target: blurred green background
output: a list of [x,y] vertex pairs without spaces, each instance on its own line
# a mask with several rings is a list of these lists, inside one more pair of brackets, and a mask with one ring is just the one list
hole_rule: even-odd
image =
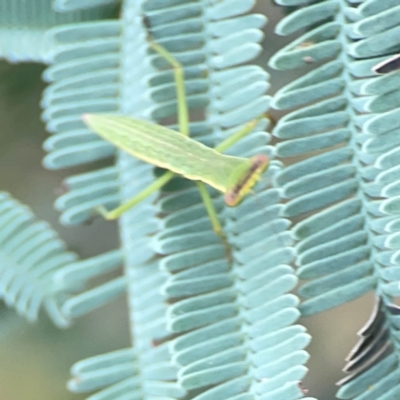
[[[44,125],[40,119],[41,110],[39,104],[44,85],[41,81],[43,66],[32,64],[12,65],[0,60],[0,190],[7,191],[22,202],[30,206],[39,218],[48,221],[68,244],[70,249],[77,252],[83,259],[116,247],[118,243],[118,235],[115,223],[97,220],[91,225],[67,228],[58,224],[58,212],[52,207],[64,177],[85,170],[51,171],[45,170],[41,164],[44,153],[41,146],[47,136]],[[127,310],[124,298],[120,298],[111,304],[80,319],[70,329],[63,331],[56,329],[43,314],[40,323],[31,325],[0,303],[0,400],[52,400],[83,399],[88,396],[68,393],[65,386],[69,376],[69,369],[73,363],[85,358],[129,346],[129,335]],[[372,308],[373,297],[370,295],[321,315],[302,320],[314,338],[308,349],[312,356],[308,365],[310,372],[303,385],[309,390],[309,395],[324,400],[334,400],[336,391],[335,382],[343,376],[341,372],[345,357],[357,340],[356,333],[367,320]],[[269,22],[266,28],[265,51],[258,61],[264,66],[271,55],[291,39],[272,36],[274,25],[282,17],[281,9],[268,2],[260,2],[256,11],[268,14]],[[278,88],[304,71],[275,72],[270,70],[272,83],[270,94],[274,93]]]

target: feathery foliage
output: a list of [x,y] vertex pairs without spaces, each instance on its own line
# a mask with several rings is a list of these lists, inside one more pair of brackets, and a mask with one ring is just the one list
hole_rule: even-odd
[[[384,2],[372,0],[350,3],[338,0],[328,0],[305,6],[291,14],[278,25],[278,33],[289,34],[300,29],[307,29],[305,33],[276,55],[270,64],[282,70],[317,63],[317,67],[281,90],[274,99],[273,106],[282,109],[296,108],[279,121],[273,134],[285,140],[277,146],[277,154],[282,157],[308,156],[286,169],[276,178],[289,200],[283,215],[304,217],[293,230],[299,242],[297,246],[298,254],[299,278],[310,280],[300,288],[299,293],[308,299],[300,306],[303,314],[312,314],[346,302],[375,288],[379,299],[371,320],[360,334],[362,338],[349,357],[345,370],[351,374],[342,381],[338,397],[344,399],[397,399],[400,374],[398,359],[398,309],[392,305],[393,296],[399,296],[398,238],[398,167],[399,139],[397,135],[399,107],[398,94],[399,72],[379,77],[371,70],[374,66],[399,51],[398,37],[400,13],[400,5],[395,1]],[[302,1],[282,1],[286,5],[303,5]]]
[[82,294],[76,294],[85,289],[89,280],[119,267],[122,262],[122,256],[120,251],[114,251],[84,260],[78,260],[76,254],[66,250],[65,245],[58,237],[57,233],[51,229],[47,223],[37,220],[30,210],[16,201],[8,194],[0,191],[0,259],[1,263],[0,278],[0,293],[7,305],[14,307],[19,314],[26,317],[30,322],[36,321],[41,307],[45,308],[50,317],[58,327],[69,327],[72,318],[89,312],[123,292],[125,288],[125,277],[117,278],[110,282],[87,291]]
[[[81,0],[38,0],[29,3],[0,0],[6,12],[0,16],[0,55],[12,61],[41,61],[50,64],[43,77],[50,83],[43,96],[44,119],[51,136],[46,142],[45,166],[51,169],[74,167],[116,157],[114,164],[67,178],[67,192],[55,202],[63,224],[74,225],[90,220],[97,204],[112,208],[141,191],[159,175],[160,171],[119,151],[89,130],[81,121],[81,113],[114,113],[152,120],[176,128],[176,95],[172,70],[163,58],[149,48],[150,39],[167,48],[184,66],[191,121],[191,135],[211,147],[272,107],[287,111],[272,132],[280,140],[275,150],[270,144],[267,119],[262,120],[252,134],[231,149],[230,154],[245,156],[261,153],[295,163],[285,169],[280,161],[272,161],[267,177],[274,179],[274,188],[261,181],[255,195],[236,208],[226,208],[219,194],[211,190],[230,248],[214,233],[195,185],[179,177],[120,218],[121,248],[84,261],[69,260],[45,278],[58,314],[67,320],[84,314],[127,292],[133,347],[78,362],[73,368],[69,389],[78,392],[98,391],[89,400],[141,398],[214,400],[220,398],[236,400],[300,399],[304,394],[299,384],[306,372],[308,334],[296,322],[299,314],[310,315],[343,304],[375,289],[378,304],[345,368],[350,375],[341,382],[338,398],[359,400],[396,398],[400,377],[397,358],[398,312],[392,298],[399,295],[399,213],[398,154],[399,72],[378,77],[371,68],[398,51],[399,1],[276,0],[293,11],[277,26],[279,35],[301,34],[272,58],[271,65],[278,69],[309,68],[304,75],[282,88],[271,101],[267,95],[268,76],[262,68],[249,64],[259,53],[265,16],[250,13],[254,0]],[[32,320],[36,317],[39,299],[34,300],[35,310],[27,311],[29,290],[19,299],[21,279],[13,289],[4,292],[4,298]],[[85,289],[88,280],[124,264],[124,275],[89,291]],[[298,280],[290,263],[296,260],[299,278],[307,281],[298,291],[306,300],[300,305],[292,292]],[[106,19],[122,3],[119,19]],[[300,220],[290,232],[290,218]],[[25,269],[23,279],[34,290]]]
[[[80,118],[82,112],[119,112],[120,46],[121,24],[119,20],[109,20],[75,25],[69,25],[50,31],[48,35],[57,44],[52,56],[52,66],[44,73],[44,78],[52,84],[45,91],[42,104],[45,109],[43,117],[47,121],[47,129],[54,134],[45,143],[45,149],[51,152],[44,160],[45,167],[52,169],[65,168],[106,158],[114,154],[116,150],[84,126]],[[66,179],[65,183],[69,191],[57,201],[56,208],[63,211],[61,222],[65,224],[76,224],[86,221],[91,217],[94,206],[100,204],[112,207],[118,203],[117,169],[110,167]]]
[[65,245],[47,223],[37,220],[29,209],[16,201],[8,193],[0,192],[0,289],[0,295],[7,305],[14,307],[19,315],[26,317],[30,322],[36,321],[41,307],[45,308],[53,322],[60,327],[68,327],[70,320],[61,312],[61,307],[67,296],[65,290],[57,289],[53,283],[54,275],[66,265],[76,261],[76,254],[66,251]]
[[357,297],[375,288],[373,244],[376,234],[370,226],[370,221],[378,219],[380,214],[374,211],[374,201],[369,197],[380,194],[367,189],[374,185],[369,183],[373,178],[367,175],[368,167],[373,161],[362,151],[359,138],[364,135],[359,131],[364,118],[357,114],[356,101],[353,86],[359,81],[354,69],[362,62],[354,59],[347,54],[351,38],[346,28],[348,8],[345,1],[328,0],[303,7],[286,17],[277,27],[278,34],[290,34],[304,28],[306,32],[272,58],[271,63],[275,68],[286,69],[304,66],[308,63],[318,63],[317,67],[284,87],[275,96],[273,106],[280,109],[296,109],[287,113],[277,124],[273,134],[283,140],[277,147],[277,154],[282,157],[308,156],[303,160],[299,161],[282,171],[277,178],[277,182],[283,189],[283,196],[289,199],[283,214],[288,217],[302,216],[303,220],[292,229],[299,242],[297,248],[298,256],[297,261],[299,277],[310,281],[301,287],[299,293],[308,299],[301,306],[302,312],[307,315],[327,309]]
[[[74,366],[70,388],[75,391],[102,390],[88,399],[106,399],[126,396],[205,399],[226,398],[236,399],[269,398],[290,400],[304,397],[298,383],[307,371],[302,365],[309,357],[303,349],[310,341],[302,326],[293,325],[298,317],[296,297],[287,293],[298,283],[293,270],[287,265],[294,257],[287,221],[279,217],[279,191],[260,185],[257,197],[251,198],[235,209],[225,209],[219,195],[212,193],[231,247],[228,253],[225,245],[213,231],[196,189],[191,183],[178,178],[163,190],[161,197],[152,196],[121,217],[120,224],[134,347],[83,361]],[[51,83],[44,96],[44,119],[53,135],[45,144],[50,153],[44,161],[49,168],[63,168],[109,157],[115,153],[115,149],[92,133],[81,123],[80,114],[88,112],[120,113],[158,121],[176,117],[175,84],[172,71],[163,58],[149,50],[149,37],[168,49],[184,65],[189,106],[196,121],[191,123],[191,135],[209,145],[214,145],[238,128],[267,110],[269,98],[264,95],[268,85],[265,71],[253,65],[240,66],[260,53],[261,28],[266,17],[248,13],[254,1],[172,1],[124,1],[121,19],[69,25],[51,30],[49,36],[55,44],[51,65],[44,77]],[[121,152],[116,165],[69,178],[67,182],[69,192],[58,199],[56,206],[63,211],[62,222],[68,224],[81,223],[91,218],[94,206],[102,204],[111,207],[137,193],[154,180],[154,168]],[[233,148],[232,154],[247,156],[260,152],[273,157],[264,119],[259,125],[254,134]],[[272,176],[281,166],[272,161],[270,172]]]

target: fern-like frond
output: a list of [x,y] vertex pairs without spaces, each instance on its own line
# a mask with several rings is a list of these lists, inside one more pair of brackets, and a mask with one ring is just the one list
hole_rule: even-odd
[[[151,101],[142,100],[152,68],[144,62],[148,48],[145,31],[141,21],[139,5],[133,3],[125,5],[122,21],[75,25],[53,30],[50,34],[58,45],[54,54],[53,64],[45,74],[47,80],[54,82],[44,95],[45,117],[55,134],[46,145],[51,151],[44,164],[52,168],[60,168],[89,162],[112,155],[116,151],[111,145],[101,140],[82,125],[80,117],[83,112],[118,112],[141,116]],[[156,254],[148,247],[148,234],[157,230],[156,208],[152,203],[154,196],[141,204],[124,217],[126,228],[122,231],[123,249],[126,264],[125,276],[101,287],[74,297],[64,305],[64,311],[70,315],[79,315],[99,305],[108,297],[118,293],[127,284],[131,309],[132,332],[135,342],[134,349],[126,351],[140,354],[139,365],[121,365],[120,359],[108,355],[96,357],[101,362],[83,361],[72,370],[78,376],[70,384],[71,390],[82,392],[103,389],[90,398],[115,398],[119,395],[136,393],[161,393],[165,396],[182,397],[185,391],[176,384],[176,368],[171,364],[167,345],[154,347],[157,339],[171,334],[166,331],[164,322],[166,305],[158,290],[163,279],[156,262],[148,263]],[[154,178],[152,167],[122,154],[116,167],[99,170],[69,178],[66,183],[70,191],[57,201],[57,206],[65,211],[62,217],[64,223],[80,223],[90,218],[93,208],[100,203],[112,208],[119,200],[119,191],[125,190],[125,198],[148,185]],[[56,277],[62,282],[66,277],[79,282],[79,270],[70,265]],[[149,374],[142,372],[143,365],[148,365]],[[102,359],[106,359],[110,368],[104,367]],[[91,364],[90,370],[87,374],[86,364]],[[133,380],[124,381],[129,375]],[[117,181],[120,175],[123,181]]]
[[393,304],[386,304],[381,298],[377,298],[375,308],[370,319],[359,333],[360,339],[349,355],[346,360],[348,362],[344,369],[349,375],[337,384],[341,387],[336,396],[340,399],[369,399],[380,400],[395,399],[400,396],[400,375],[398,359],[398,349],[400,322],[400,308]]
[[60,327],[65,327],[69,325],[69,320],[60,308],[67,297],[66,290],[57,290],[53,284],[54,275],[65,266],[76,261],[77,257],[74,253],[66,251],[64,243],[59,239],[57,234],[44,222],[38,221],[29,209],[16,201],[4,192],[0,192],[0,295],[7,305],[14,307],[19,314],[25,317],[30,321],[36,321],[41,307],[45,308],[53,322]]
[[[115,154],[115,148],[90,131],[80,119],[83,112],[119,112],[121,24],[120,20],[107,20],[74,25],[69,25],[51,30],[48,35],[57,45],[52,55],[52,66],[45,71],[44,78],[52,83],[45,91],[42,102],[45,111],[43,117],[47,123],[47,129],[54,134],[45,143],[45,149],[50,152],[43,161],[46,168],[55,169],[64,168],[100,160]],[[118,171],[114,168],[105,168],[66,179],[66,185],[69,191],[58,199],[55,207],[62,212],[61,221],[65,224],[75,224],[84,222],[93,216],[92,211],[97,205],[116,206],[119,199],[116,179]]]
[[7,305],[15,308],[18,313],[24,316],[30,321],[36,321],[41,307],[45,308],[55,324],[61,327],[67,327],[71,320],[101,306],[126,291],[126,277],[119,277],[92,289],[86,290],[89,280],[116,269],[121,266],[123,259],[121,251],[112,251],[84,260],[78,260],[76,255],[65,250],[65,244],[59,239],[57,234],[44,222],[38,221],[29,209],[16,201],[3,191],[0,195],[0,295]]
[[[279,190],[265,189],[266,183],[259,185],[256,196],[234,209],[225,208],[218,194],[213,195],[233,251],[231,260],[224,244],[213,231],[196,188],[191,185],[177,183],[174,187],[165,188],[162,200],[157,203],[161,212],[160,231],[152,238],[152,249],[164,256],[159,267],[168,274],[161,291],[171,305],[167,309],[167,329],[177,337],[169,342],[172,361],[178,368],[178,382],[190,398],[201,400],[221,398],[232,399],[246,398],[296,399],[303,396],[298,384],[307,371],[302,365],[309,357],[303,349],[308,343],[309,337],[300,326],[292,325],[298,317],[297,299],[288,293],[298,282],[288,264],[293,258],[287,221],[279,217]],[[253,58],[259,51],[260,30],[265,18],[259,15],[240,15],[250,9],[252,2],[187,2],[181,7],[164,7],[154,11],[149,0],[144,8],[151,34],[184,64],[187,78],[186,82],[190,107],[204,109],[205,119],[191,125],[192,133],[199,139],[213,145],[239,127],[267,110],[269,98],[264,95],[268,85],[266,73],[257,66],[238,66]],[[170,72],[168,81],[154,82],[149,92],[155,104],[151,109],[151,117],[157,119],[176,114],[175,89]],[[267,121],[262,121],[253,134],[232,149],[231,154],[246,156],[263,153],[273,158],[273,150],[268,144],[270,137],[265,131]],[[279,169],[280,164],[272,162],[270,169],[271,176]],[[185,18],[172,16],[179,11],[186,13]],[[185,32],[191,26],[190,34]]]
[[[278,54],[274,62],[282,67],[285,60],[291,65],[297,65],[314,60],[314,47],[323,48],[325,42],[330,43],[328,50],[329,61],[281,90],[275,100],[276,107],[300,107],[287,115],[277,127],[276,135],[287,140],[278,146],[278,154],[282,156],[306,155],[311,157],[286,169],[278,178],[289,200],[285,212],[289,217],[314,212],[293,229],[299,241],[297,248],[299,255],[299,277],[311,280],[300,289],[300,294],[311,299],[303,302],[302,311],[309,314],[340,304],[358,296],[375,287],[379,299],[371,319],[360,333],[361,339],[348,358],[345,370],[350,375],[340,382],[339,399],[393,399],[399,396],[398,384],[400,377],[398,358],[398,310],[391,297],[399,295],[398,195],[399,142],[397,133],[400,104],[397,94],[400,81],[398,72],[379,77],[373,71],[374,66],[399,51],[397,37],[399,30],[396,21],[400,15],[398,2],[369,0],[349,6],[345,1],[325,1],[299,10],[288,17],[300,25],[303,18],[316,10],[332,6],[331,21],[325,21]],[[316,156],[309,151],[324,151]],[[280,28],[284,31],[295,23]]]
[[[177,178],[163,189],[161,199],[154,194],[120,218],[122,246],[125,262],[125,276],[97,290],[79,295],[68,301],[63,308],[68,315],[80,315],[118,292],[127,284],[134,349],[127,352],[134,358],[126,364],[117,357],[106,355],[79,363],[73,369],[74,378],[70,386],[75,391],[101,390],[89,399],[107,399],[118,394],[121,398],[133,390],[142,397],[210,399],[298,399],[304,396],[298,384],[305,374],[308,356],[304,349],[310,339],[301,326],[293,325],[299,316],[296,297],[288,293],[298,282],[289,264],[294,256],[287,220],[280,218],[280,192],[261,182],[255,197],[249,199],[236,209],[226,209],[219,194],[211,192],[228,238],[230,248],[214,233],[196,188],[189,182]],[[175,0],[171,2],[157,0],[137,1],[124,2],[121,20],[76,24],[54,29],[48,34],[56,44],[52,65],[44,75],[52,83],[46,91],[43,102],[48,129],[55,134],[45,145],[52,152],[45,158],[45,165],[51,168],[62,168],[94,161],[115,154],[113,147],[92,134],[81,122],[80,115],[87,112],[113,112],[158,121],[176,118],[176,89],[172,71],[164,59],[149,48],[149,37],[168,49],[184,66],[189,106],[196,118],[191,124],[191,136],[213,146],[249,121],[258,117],[268,109],[268,76],[262,68],[252,65],[240,65],[251,60],[260,52],[261,29],[266,17],[248,13],[254,4],[253,0],[227,0],[220,2]],[[69,178],[66,183],[70,191],[58,199],[57,205],[63,212],[62,223],[81,223],[89,218],[94,207],[101,204],[111,207],[121,198],[127,200],[154,181],[154,168],[121,152],[115,166]],[[244,156],[262,153],[274,158],[265,118],[249,137],[231,149],[232,154]],[[281,163],[272,161],[270,171],[272,177],[281,167]],[[69,265],[65,270],[72,278],[77,268]],[[125,380],[128,369],[133,377]]]
[[[170,343],[175,363],[180,366],[179,383],[189,390],[204,388],[200,399],[231,398],[245,392],[250,400],[252,392],[275,399],[301,398],[297,382],[304,377],[306,370],[302,365],[309,357],[303,350],[310,338],[301,326],[292,325],[298,317],[296,297],[287,293],[297,284],[292,269],[286,265],[293,257],[293,252],[288,248],[282,247],[281,241],[285,236],[286,221],[278,218],[280,206],[275,203],[280,197],[273,189],[258,193],[258,198],[250,199],[237,209],[227,212],[226,229],[232,234],[229,238],[235,245],[233,268],[218,250],[199,239],[213,235],[208,221],[201,217],[191,221],[178,222],[191,209],[194,213],[196,205],[180,207],[183,197],[173,199],[179,210],[170,213],[165,222],[169,229],[162,231],[158,238],[158,244],[167,255],[161,264],[171,274],[162,289],[173,303],[168,309],[168,328],[180,336]],[[183,240],[179,242],[183,248],[176,249],[177,233],[191,237],[191,241],[186,244]],[[261,211],[252,213],[256,209]]]
[[[382,283],[379,279],[382,264],[387,262],[385,226],[387,219],[383,218],[380,201],[381,189],[376,179],[379,170],[373,164],[386,145],[376,137],[393,128],[389,121],[373,117],[380,107],[363,89],[377,79],[371,69],[394,44],[389,39],[396,28],[385,27],[376,22],[381,19],[379,12],[386,12],[394,6],[384,2],[367,1],[358,7],[341,0],[327,0],[302,7],[284,19],[277,27],[278,33],[287,34],[299,29],[308,31],[275,55],[271,63],[275,68],[284,69],[298,67],[320,62],[317,67],[283,88],[276,94],[273,104],[275,108],[284,109],[296,108],[279,121],[274,134],[283,141],[277,145],[277,154],[282,157],[308,157],[283,170],[277,178],[287,202],[284,213],[288,217],[304,217],[292,230],[299,241],[297,247],[298,255],[299,277],[309,281],[299,289],[300,295],[308,299],[301,306],[303,314],[312,314],[341,304],[358,297]],[[369,133],[369,128],[377,125],[379,119],[381,132]],[[367,38],[360,40],[366,32],[379,39]],[[380,49],[371,43],[382,43],[386,43]],[[382,90],[390,91],[390,86],[381,85]]]
[[0,0],[0,58],[4,58],[12,62],[23,62],[30,61],[48,63],[50,59],[49,51],[50,53],[54,46],[52,38],[46,35],[47,30],[54,26],[76,22],[102,19],[110,15],[113,10],[110,6],[104,7],[98,7],[89,11],[80,11],[65,13],[61,14],[52,9],[53,0]]
[[371,164],[367,173],[371,182],[363,186],[370,196],[380,196],[379,200],[374,202],[372,210],[378,218],[371,219],[370,224],[372,230],[376,232],[374,239],[374,271],[377,278],[377,290],[379,298],[372,316],[367,326],[362,329],[360,342],[352,352],[345,369],[350,375],[341,382],[342,387],[338,393],[338,398],[371,398],[379,400],[398,397],[400,376],[398,357],[399,319],[399,308],[393,304],[393,297],[400,295],[399,256],[400,252],[398,215],[399,181],[398,177],[400,148],[396,132],[399,126],[398,118],[400,110],[400,102],[397,94],[400,83],[398,71],[378,78],[371,71],[371,67],[399,52],[399,45],[396,39],[399,29],[395,20],[400,18],[400,6],[395,2],[382,2],[369,0],[360,5],[354,13],[355,22],[352,27],[353,35],[358,37],[358,41],[349,47],[349,52],[353,57],[366,59],[355,64],[354,72],[361,78],[353,90],[358,97],[356,102],[358,111],[363,113],[360,119],[363,134],[359,141],[363,155]]
[[[386,217],[373,221],[372,228],[380,234],[379,245],[382,251],[377,254],[377,269],[379,280],[378,285],[379,291],[384,296],[392,297],[400,295],[399,283],[400,275],[397,271],[399,264],[399,233],[398,214],[399,180],[396,172],[399,168],[399,162],[396,154],[400,154],[400,147],[395,132],[400,125],[396,118],[400,112],[400,102],[397,98],[397,92],[400,85],[398,72],[378,77],[367,73],[358,88],[364,115],[362,150],[374,163],[369,173],[373,176],[374,183],[370,186],[372,190],[384,199],[376,203],[375,208],[377,213]],[[388,52],[397,53],[398,47],[395,37],[398,27],[385,16],[400,17],[400,6],[393,3],[382,4],[376,1],[367,1],[358,8],[359,20],[354,25],[354,31],[363,38],[350,48],[351,53],[358,57],[375,57],[375,62],[379,62],[388,57]],[[377,45],[382,41],[384,44],[381,48]]]

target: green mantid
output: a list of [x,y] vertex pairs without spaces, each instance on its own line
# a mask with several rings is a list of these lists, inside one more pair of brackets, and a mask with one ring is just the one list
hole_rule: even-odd
[[211,198],[205,184],[209,185],[223,193],[227,206],[237,206],[250,191],[270,164],[267,156],[262,154],[247,158],[236,157],[222,154],[227,149],[242,138],[252,132],[259,122],[264,116],[250,122],[213,149],[189,137],[189,116],[184,81],[184,71],[181,65],[168,51],[154,42],[151,47],[163,56],[174,69],[178,106],[178,112],[179,132],[151,122],[120,115],[84,114],[83,121],[95,132],[103,138],[123,150],[143,161],[168,170],[148,187],[126,203],[113,210],[109,211],[102,207],[96,209],[107,219],[115,219],[163,186],[177,174],[196,182],[214,229],[216,233],[225,239],[225,237]]

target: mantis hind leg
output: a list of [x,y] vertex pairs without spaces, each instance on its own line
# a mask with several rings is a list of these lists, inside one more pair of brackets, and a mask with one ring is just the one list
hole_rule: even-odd
[[[161,55],[173,67],[176,86],[177,105],[177,111],[179,127],[179,132],[188,137],[190,133],[189,119],[189,115],[184,76],[184,68],[176,58],[163,47],[156,43],[152,43],[151,47]],[[204,204],[211,221],[214,230],[222,239],[226,243],[226,238],[219,220],[211,197],[204,183],[200,182],[196,182]]]
[[[187,99],[184,78],[184,71],[183,67],[175,57],[160,45],[153,43],[152,48],[165,58],[168,63],[174,68],[174,73],[176,86],[176,90],[178,109],[177,109],[179,128],[180,132],[185,136],[189,136],[190,132],[189,119],[189,115]],[[196,182],[204,204],[211,221],[214,230],[225,242],[226,238],[224,233],[211,197],[204,183],[200,182]]]

